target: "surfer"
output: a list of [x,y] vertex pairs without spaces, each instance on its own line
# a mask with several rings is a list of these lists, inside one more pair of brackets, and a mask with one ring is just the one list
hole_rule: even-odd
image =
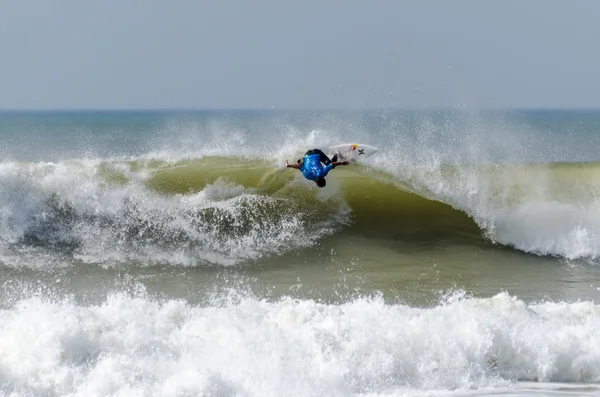
[[[296,164],[289,164],[286,159],[286,167],[293,168],[300,170],[306,179],[314,181],[322,189],[326,184],[325,177],[329,172],[332,169],[340,165],[348,165],[349,161],[337,161],[337,153],[331,160],[319,149],[313,149],[306,152],[303,159],[299,159]],[[321,163],[325,164],[324,168]]]

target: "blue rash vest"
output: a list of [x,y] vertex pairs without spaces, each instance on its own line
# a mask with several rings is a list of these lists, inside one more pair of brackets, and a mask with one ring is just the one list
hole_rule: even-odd
[[318,177],[325,177],[333,167],[332,163],[324,167],[323,167],[321,163],[319,154],[313,154],[304,157],[302,166],[301,166],[300,170],[303,174],[305,178],[309,180],[316,181]]

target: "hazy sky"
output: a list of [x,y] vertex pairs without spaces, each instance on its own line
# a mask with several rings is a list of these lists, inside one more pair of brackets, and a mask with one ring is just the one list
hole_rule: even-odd
[[414,108],[463,106],[469,108],[510,107],[600,107],[600,1],[532,1],[458,1],[254,0],[233,1],[191,0],[154,1],[148,0],[0,0],[0,108],[368,108],[381,107]]

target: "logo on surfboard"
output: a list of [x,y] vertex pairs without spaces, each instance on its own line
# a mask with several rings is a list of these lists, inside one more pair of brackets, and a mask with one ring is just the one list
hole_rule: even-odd
[[365,149],[359,149],[358,148],[358,144],[352,144],[351,147],[351,151],[354,151],[358,149],[358,150],[359,157],[361,155],[365,155]]

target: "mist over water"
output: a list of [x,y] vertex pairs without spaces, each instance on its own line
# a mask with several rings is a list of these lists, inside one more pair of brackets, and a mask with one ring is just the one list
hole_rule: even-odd
[[[372,111],[368,112],[22,112],[0,113],[0,275],[2,306],[0,328],[0,390],[7,395],[375,395],[508,394],[521,395],[568,394],[574,384],[582,394],[598,393],[600,351],[598,338],[600,283],[600,229],[598,141],[599,113],[546,111],[493,113]],[[331,171],[325,190],[302,178],[298,171],[282,168],[285,160],[294,161],[308,149],[356,141],[378,147],[380,152],[363,162]]]

